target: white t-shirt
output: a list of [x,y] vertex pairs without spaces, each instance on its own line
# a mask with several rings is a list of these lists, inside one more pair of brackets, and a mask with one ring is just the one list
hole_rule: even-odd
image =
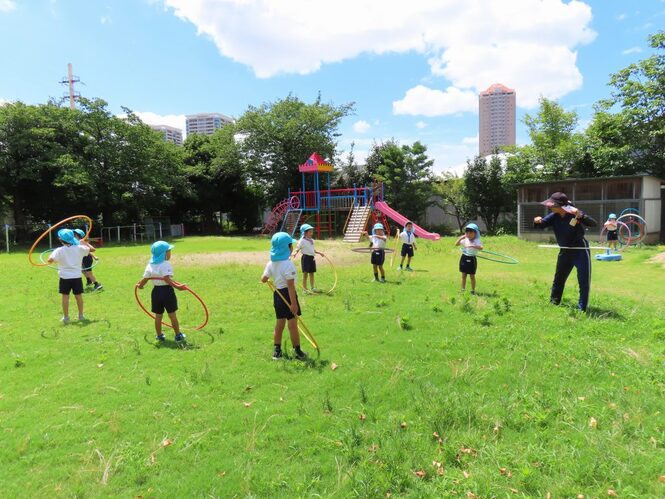
[[476,256],[479,250],[470,246],[478,246],[482,247],[481,239],[477,238],[470,240],[466,237],[464,237],[461,242],[462,248],[463,253],[468,256]]
[[374,235],[370,235],[369,238],[372,243],[372,248],[375,249],[384,249],[386,245],[386,240],[378,237]]
[[50,258],[58,264],[58,273],[60,278],[67,279],[72,279],[81,277],[82,269],[82,258],[90,253],[88,246],[76,245],[70,246],[61,246],[54,250]]
[[297,242],[297,247],[304,255],[315,256],[314,241],[315,240],[311,239],[302,238]]
[[[145,269],[143,276],[144,278],[159,277],[164,277],[166,276],[173,277],[173,269],[170,262],[166,261],[158,264],[148,263]],[[157,279],[151,281],[154,286],[168,286],[169,284],[164,281],[165,280]]]
[[290,260],[279,261],[277,262],[270,261],[266,266],[262,275],[272,279],[276,288],[281,289],[287,288],[288,284],[287,283],[288,280],[295,280],[297,272],[294,263]]
[[414,244],[415,242],[415,234],[414,232],[410,232],[402,231],[400,234],[401,241],[405,244]]
[[604,225],[608,231],[612,231],[617,230],[618,224],[616,221],[610,221],[608,220]]

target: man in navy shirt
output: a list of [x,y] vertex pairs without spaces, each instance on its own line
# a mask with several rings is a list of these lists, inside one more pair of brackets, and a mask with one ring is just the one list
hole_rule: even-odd
[[558,305],[561,300],[566,281],[573,268],[577,268],[577,276],[580,290],[578,306],[580,310],[587,311],[591,278],[591,259],[588,241],[584,238],[586,227],[593,227],[597,225],[596,221],[572,205],[564,193],[556,192],[541,204],[546,206],[552,211],[546,217],[534,217],[534,227],[542,228],[552,227],[558,244],[561,248],[558,256],[556,269],[550,297],[551,303]]

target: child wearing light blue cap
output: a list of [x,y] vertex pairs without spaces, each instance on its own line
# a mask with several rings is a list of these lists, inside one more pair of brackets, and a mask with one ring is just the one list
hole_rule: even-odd
[[[90,254],[82,258],[82,272],[87,281],[87,286],[93,285],[92,291],[98,291],[104,288],[102,284],[98,282],[92,271],[93,261],[94,256]],[[81,229],[74,229],[73,232],[76,238],[81,246],[87,246],[92,253],[96,250],[90,242],[85,239],[85,232]]]
[[609,248],[616,250],[618,243],[618,226],[617,215],[614,213],[610,213],[607,220],[604,224],[607,234],[606,240]]
[[301,270],[303,274],[303,281],[302,285],[305,293],[309,292],[307,288],[307,280],[309,275],[311,291],[315,293],[319,292],[314,283],[314,275],[316,272],[316,264],[315,255],[325,256],[322,252],[315,251],[313,235],[314,227],[308,224],[303,224],[300,229],[301,237],[297,244],[295,253],[293,255],[294,261],[300,251],[302,252],[301,263]]
[[472,290],[470,294],[475,294],[476,284],[475,276],[477,268],[477,256],[478,251],[484,249],[480,239],[480,228],[474,223],[470,223],[465,226],[465,233],[456,240],[456,246],[462,246],[462,254],[459,265],[459,270],[462,274],[461,281],[461,291],[465,292],[467,274],[470,278]]
[[[383,224],[379,223],[375,223],[372,229],[372,233],[369,237],[371,245],[371,263],[373,267],[374,278],[374,282],[378,282],[385,283],[385,272],[383,266],[385,259],[385,249],[387,238]],[[379,281],[379,271],[381,276]],[[367,234],[366,230],[363,234]]]
[[85,321],[83,299],[82,295],[84,290],[81,276],[82,270],[81,264],[83,259],[91,250],[86,246],[80,245],[72,230],[68,229],[60,229],[57,234],[62,246],[54,250],[48,259],[48,263],[56,262],[58,266],[59,282],[59,292],[62,297],[62,306],[63,316],[61,320],[64,324],[70,323],[69,312],[69,295],[71,291],[74,295],[78,310],[78,317],[79,321]]
[[281,346],[283,330],[288,323],[288,327],[291,341],[294,348],[295,357],[299,360],[306,360],[306,354],[301,350],[300,341],[296,316],[302,315],[295,286],[295,281],[297,273],[296,268],[290,258],[295,240],[288,233],[279,232],[274,234],[271,240],[270,260],[267,264],[261,278],[261,282],[265,283],[272,278],[276,290],[273,294],[273,305],[275,310],[276,322],[274,330],[274,345],[273,360],[280,360],[283,356]]
[[171,252],[174,246],[165,241],[157,241],[151,245],[151,259],[147,265],[142,278],[138,284],[138,288],[142,289],[148,281],[152,279],[153,287],[151,295],[151,310],[155,317],[154,322],[157,340],[165,343],[165,337],[162,331],[162,320],[165,309],[175,333],[175,341],[179,343],[185,341],[186,337],[180,330],[179,323],[176,312],[178,308],[177,298],[173,289],[183,290],[187,287],[183,284],[179,284],[172,280],[173,274],[173,269],[170,262]]

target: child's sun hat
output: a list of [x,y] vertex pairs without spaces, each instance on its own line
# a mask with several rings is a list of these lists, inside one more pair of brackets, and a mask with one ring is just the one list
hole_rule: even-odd
[[75,229],[72,231],[80,237],[80,238],[84,238],[85,236],[85,232],[81,229]]
[[164,262],[166,258],[166,252],[174,248],[174,246],[165,241],[160,240],[152,244],[151,249],[152,259],[151,257],[150,263],[154,264],[158,264]]
[[304,235],[307,231],[312,230],[315,228],[309,224],[303,224],[300,228],[301,235],[304,237]]
[[383,224],[379,223],[375,223],[372,229],[372,235],[374,235],[377,229],[378,230],[385,230]]
[[610,219],[617,219],[617,215],[614,213],[610,213],[608,217]]
[[70,229],[60,229],[57,234],[59,239],[67,244],[72,245],[79,245],[78,240],[74,236],[74,232]]
[[272,236],[271,243],[270,257],[271,261],[275,262],[288,260],[291,253],[289,247],[290,244],[297,242],[286,232],[277,232]]
[[480,230],[476,223],[470,223],[465,226],[465,231],[472,230],[476,233],[476,237],[480,237]]

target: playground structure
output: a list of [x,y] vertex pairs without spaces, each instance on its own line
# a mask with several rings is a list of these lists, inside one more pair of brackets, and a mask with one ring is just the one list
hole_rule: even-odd
[[[287,198],[278,203],[266,219],[262,234],[271,234],[279,230],[293,235],[299,226],[306,222],[314,225],[319,240],[323,237],[332,238],[336,233],[342,216],[346,215],[342,231],[345,242],[359,242],[370,219],[374,223],[382,223],[388,234],[392,233],[389,220],[403,227],[408,219],[393,209],[385,202],[383,183],[375,181],[369,186],[332,189],[330,175],[334,168],[317,153],[313,153],[305,163],[298,166],[301,177],[301,187],[299,191],[289,190]],[[414,233],[419,237],[434,240],[440,239],[439,234],[429,232],[414,224]]]

